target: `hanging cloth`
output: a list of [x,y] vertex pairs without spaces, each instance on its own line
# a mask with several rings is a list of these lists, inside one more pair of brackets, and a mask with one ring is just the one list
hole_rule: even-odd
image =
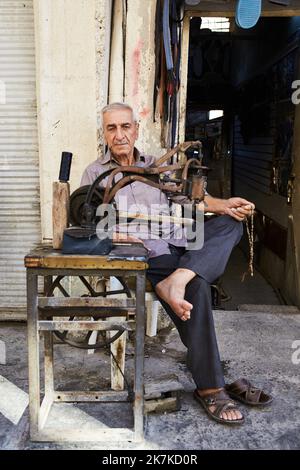
[[174,91],[176,79],[174,71],[174,67],[173,60],[171,44],[170,20],[170,0],[164,0],[163,15],[163,38],[165,55],[166,59],[167,75],[167,90],[169,95],[172,95]]

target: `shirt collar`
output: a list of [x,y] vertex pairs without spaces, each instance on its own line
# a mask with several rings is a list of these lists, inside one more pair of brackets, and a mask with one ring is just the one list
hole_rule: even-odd
[[[105,154],[100,160],[100,163],[103,164],[107,164],[111,162],[116,164],[119,165],[119,164],[114,158],[111,154],[111,152],[108,148],[108,150]],[[135,146],[134,148],[134,153],[135,163],[141,162],[145,162],[145,158],[139,151]]]

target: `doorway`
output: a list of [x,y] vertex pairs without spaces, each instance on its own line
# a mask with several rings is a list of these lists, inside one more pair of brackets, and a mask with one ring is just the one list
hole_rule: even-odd
[[[286,17],[262,17],[254,28],[244,30],[236,26],[234,18],[229,16],[201,17],[198,11],[196,16],[189,18],[189,34],[186,85],[186,121],[184,139],[189,140],[202,140],[204,163],[212,169],[208,185],[208,192],[217,197],[241,196],[254,202],[256,206],[255,229],[255,265],[261,281],[260,285],[248,283],[256,288],[249,291],[249,303],[298,303],[299,294],[298,275],[294,244],[299,245],[300,241],[295,236],[293,221],[293,191],[294,169],[296,156],[293,148],[296,108],[292,101],[293,85],[299,71],[300,16]],[[244,266],[247,271],[247,260],[241,261],[241,257],[247,257],[248,249],[246,230],[238,254],[234,253],[232,264]],[[232,272],[231,263],[227,271]]]

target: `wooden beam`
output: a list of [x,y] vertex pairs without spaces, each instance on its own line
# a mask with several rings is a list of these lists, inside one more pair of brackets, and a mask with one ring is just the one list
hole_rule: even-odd
[[142,261],[128,260],[125,259],[115,260],[102,256],[76,255],[60,255],[55,256],[39,257],[30,256],[26,256],[25,261],[25,267],[30,268],[75,269],[73,270],[79,269],[106,270],[144,270],[148,268],[147,263]]
[[179,142],[185,142],[186,113],[187,90],[188,78],[188,69],[189,47],[189,39],[190,21],[190,17],[187,12],[185,15],[183,22],[182,44],[181,51],[182,49],[181,66],[180,73],[181,81],[180,79],[179,102],[179,127],[178,132],[179,138]]
[[80,331],[84,330],[89,331],[110,331],[112,330],[117,332],[121,329],[133,331],[135,326],[134,321],[126,322],[128,321],[118,321],[116,320],[112,322],[110,321],[68,321],[65,320],[61,321],[39,321],[38,326],[39,331]]
[[53,395],[53,400],[56,402],[118,402],[128,402],[128,391],[121,392],[111,391],[98,391],[55,391]]
[[38,307],[41,309],[54,309],[63,307],[70,308],[77,308],[83,307],[88,308],[92,307],[97,308],[97,307],[122,308],[135,308],[135,299],[125,299],[90,297],[67,297],[38,297]]

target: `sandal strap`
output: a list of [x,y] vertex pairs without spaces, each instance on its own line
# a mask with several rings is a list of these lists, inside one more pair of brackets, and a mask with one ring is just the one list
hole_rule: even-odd
[[221,404],[218,406],[216,408],[213,412],[214,415],[218,417],[221,417],[221,415],[224,411],[228,411],[228,410],[232,411],[237,410],[236,406],[232,401],[228,402],[227,400],[227,402],[221,405]]
[[250,402],[259,402],[262,392],[262,390],[252,385],[248,380],[244,378],[240,378],[225,388],[229,391],[236,394],[237,395],[241,395],[245,394],[245,399]]
[[210,412],[216,417],[220,418],[223,411],[225,411],[229,409],[233,410],[237,409],[236,407],[236,403],[231,399],[224,389],[220,391],[203,397],[202,398],[208,407],[211,406],[215,406],[214,412]]

